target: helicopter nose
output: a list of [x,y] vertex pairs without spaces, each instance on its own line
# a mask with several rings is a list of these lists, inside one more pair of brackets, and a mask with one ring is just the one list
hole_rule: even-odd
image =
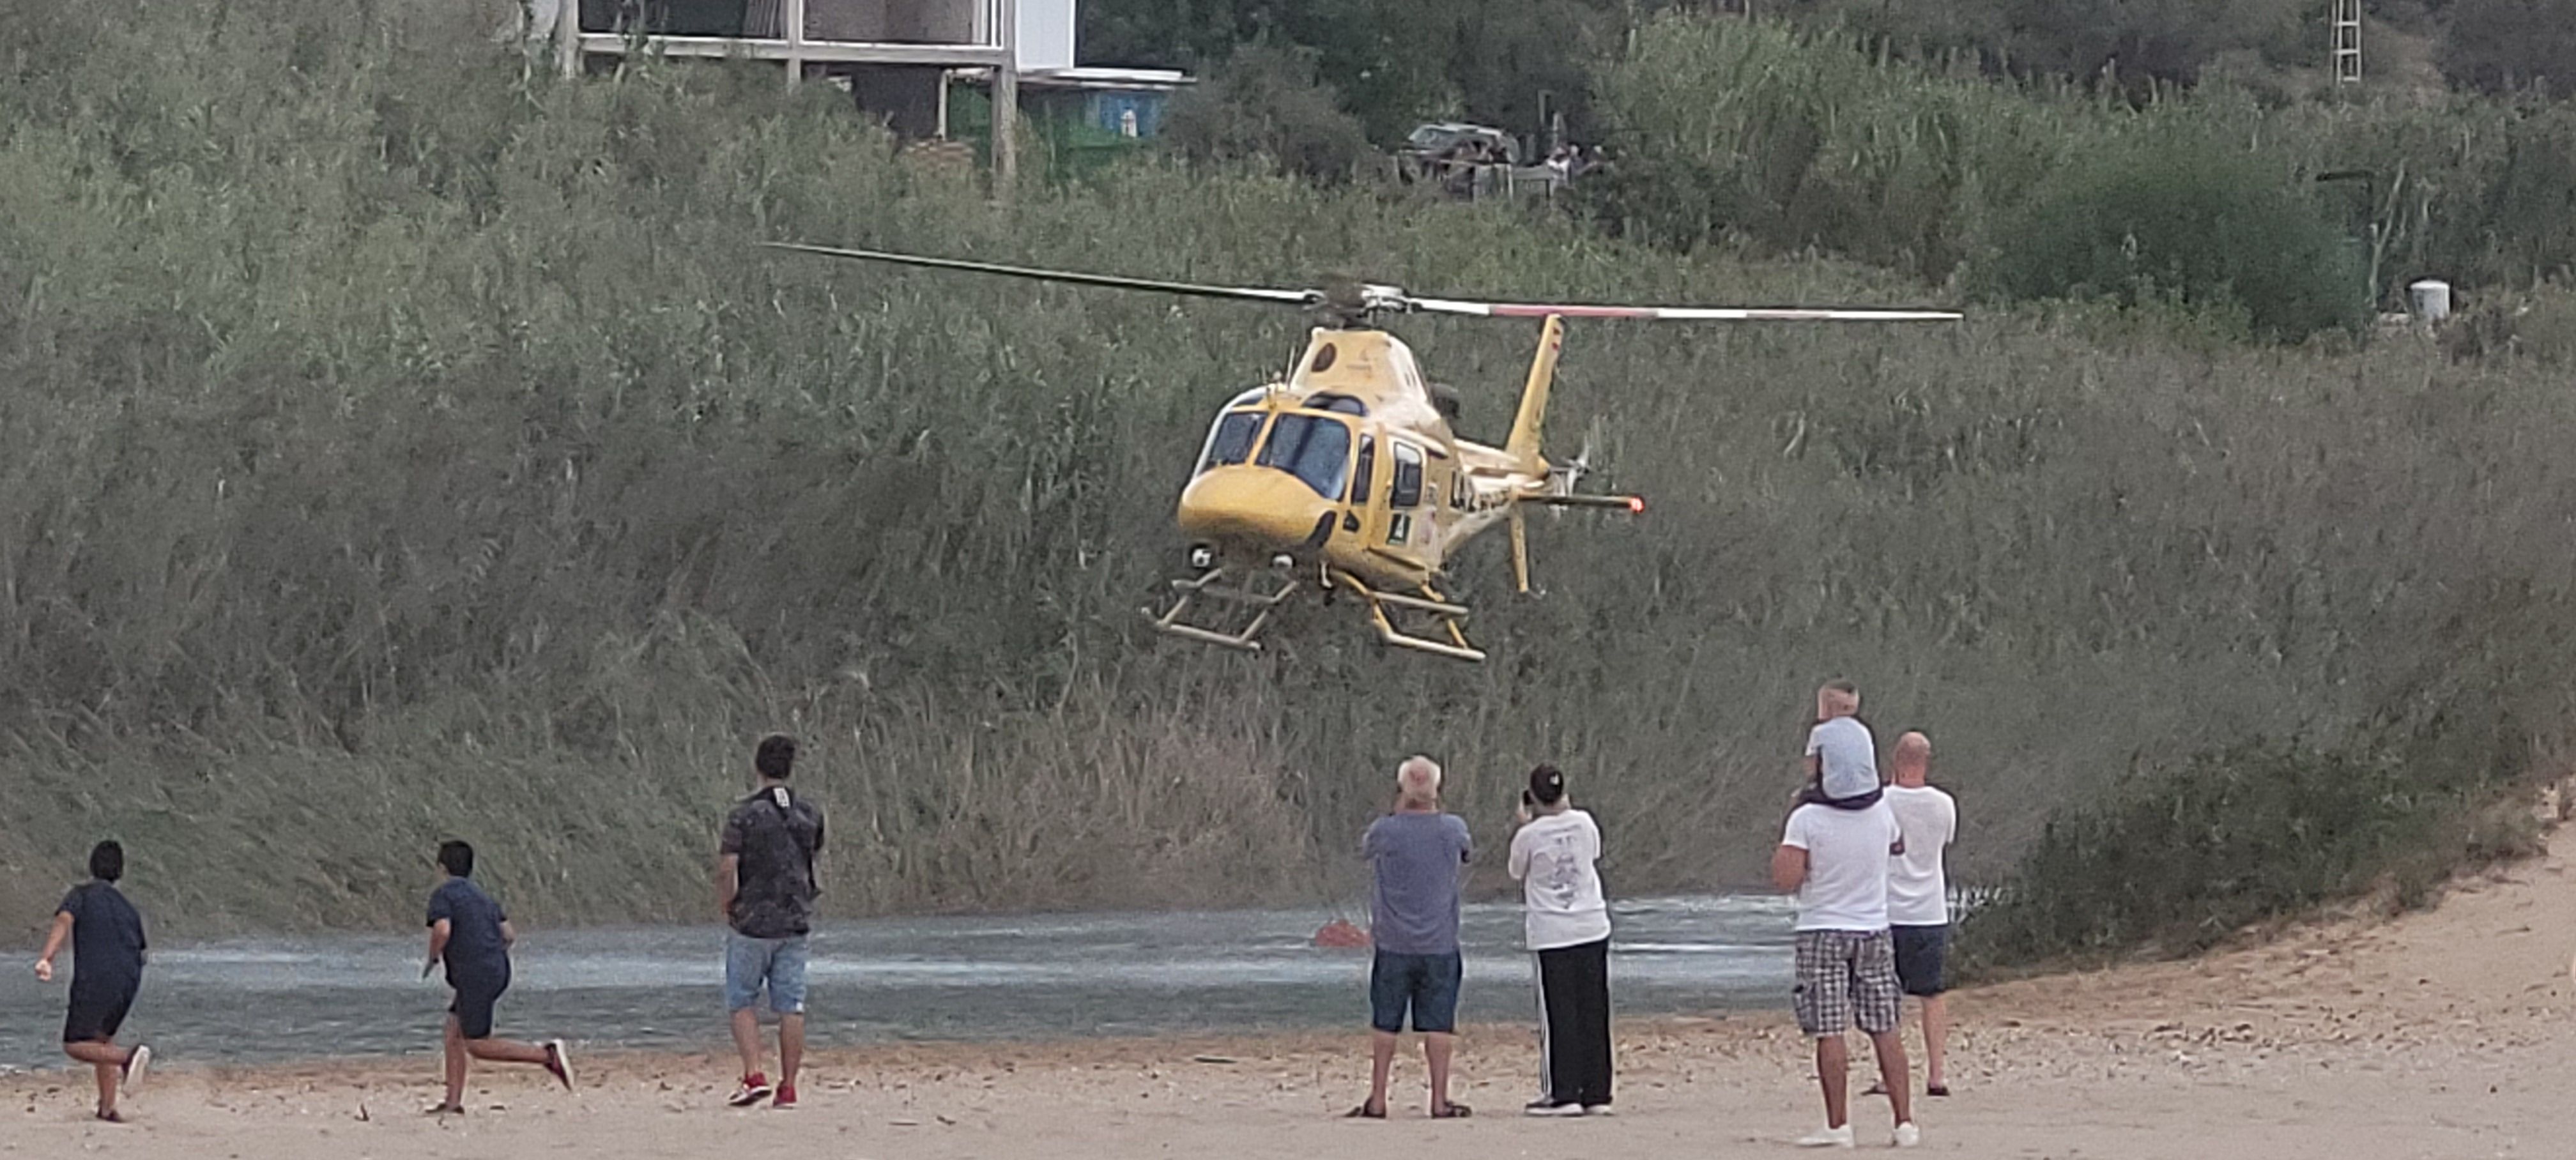
[[1277,468],[1238,465],[1214,468],[1198,476],[1183,490],[1178,511],[1178,525],[1186,535],[1267,552],[1304,546],[1330,513],[1331,504],[1295,477]]

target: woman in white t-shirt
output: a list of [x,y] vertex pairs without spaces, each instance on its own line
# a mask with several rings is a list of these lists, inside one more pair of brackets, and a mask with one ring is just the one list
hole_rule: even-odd
[[1607,1115],[1611,1104],[1612,1053],[1608,977],[1610,921],[1596,864],[1601,852],[1600,831],[1589,813],[1570,807],[1563,772],[1543,764],[1532,771],[1508,857],[1508,871],[1525,885],[1525,939],[1536,960],[1544,1095],[1524,1109],[1531,1116]]

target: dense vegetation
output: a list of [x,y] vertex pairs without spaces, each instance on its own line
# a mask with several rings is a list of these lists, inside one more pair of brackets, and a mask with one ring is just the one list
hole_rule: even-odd
[[[1931,727],[1974,823],[1962,870],[1991,876],[2044,837],[2049,810],[2142,786],[2194,753],[2291,736],[2335,754],[2450,730],[2417,710],[2475,686],[2534,722],[2563,707],[2576,559],[2576,400],[2559,372],[2512,352],[2458,363],[2425,345],[2251,347],[2086,304],[1920,329],[1575,328],[1554,430],[1656,504],[1642,523],[1546,519],[1534,531],[1547,598],[1514,601],[1486,557],[1461,578],[1495,662],[1477,669],[1374,650],[1346,609],[1306,610],[1273,656],[1247,660],[1155,640],[1135,613],[1177,559],[1167,507],[1215,402],[1277,368],[1298,323],[1247,308],[844,268],[754,250],[768,237],[885,245],[1176,277],[1296,284],[1343,269],[1459,294],[1674,300],[1920,300],[1912,275],[1616,242],[1567,217],[1432,205],[1249,173],[1139,165],[992,206],[969,175],[902,160],[818,85],[790,94],[759,69],[647,67],[568,85],[517,59],[446,5],[102,2],[27,11],[0,69],[0,849],[14,913],[33,914],[96,835],[128,840],[136,889],[176,929],[407,920],[437,836],[466,835],[530,922],[701,917],[713,825],[758,730],[788,726],[813,739],[809,782],[836,812],[828,905],[840,911],[1346,899],[1351,838],[1408,751],[1450,759],[1455,799],[1491,844],[1527,762],[1565,763],[1612,833],[1612,881],[1625,894],[1753,881],[1785,794],[1806,689],[1831,673],[1861,679],[1879,722]],[[1498,431],[1531,336],[1508,327],[1430,321],[1405,326],[1438,375],[1469,388],[1468,428]]]
[[[1875,61],[1838,36],[1802,33],[1786,26],[1675,19],[1655,25],[1601,79],[1602,119],[1621,159],[1602,209],[1631,234],[1678,246],[1733,239],[1785,254],[1813,248],[2016,295],[2073,288],[2125,296],[2142,283],[2165,295],[2225,294],[2279,329],[2302,334],[2338,312],[2311,300],[2333,286],[2361,287],[2363,275],[2330,252],[2327,229],[2355,239],[2352,260],[2376,265],[2382,299],[2405,280],[2431,273],[2483,290],[2511,291],[2576,272],[2576,104],[2518,105],[2463,97],[2266,106],[2224,86],[2135,108],[2064,84],[2000,85],[1972,69]],[[2272,246],[2248,247],[2248,235],[2277,238]],[[2347,314],[2369,304],[2345,298]]]
[[[1461,116],[1533,136],[1550,130],[1546,114],[1563,114],[1568,131],[1586,141],[1596,136],[1596,61],[1656,39],[1667,15],[1701,19],[1750,9],[1812,29],[1841,30],[1885,52],[1962,64],[1986,75],[2074,83],[2087,91],[2139,104],[2213,78],[2244,85],[2281,101],[2330,90],[2323,0],[1957,0],[1936,4],[1896,4],[1878,0],[1344,0],[1087,0],[1081,9],[1084,55],[1105,62],[1180,66],[1222,76],[1233,53],[1248,42],[1312,53],[1319,83],[1375,140],[1390,144],[1417,121]],[[2447,85],[2490,94],[2576,94],[2576,32],[2555,0],[2365,0],[2365,92],[2373,99]]]

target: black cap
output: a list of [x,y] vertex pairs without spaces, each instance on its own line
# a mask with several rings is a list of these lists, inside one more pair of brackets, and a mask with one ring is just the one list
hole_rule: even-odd
[[1563,799],[1565,792],[1565,778],[1563,773],[1553,766],[1543,764],[1532,770],[1529,780],[1529,794],[1538,805],[1552,805]]

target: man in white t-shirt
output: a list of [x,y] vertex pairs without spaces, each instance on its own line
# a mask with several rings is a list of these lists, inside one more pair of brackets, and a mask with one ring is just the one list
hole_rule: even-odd
[[1951,795],[1926,783],[1932,748],[1927,734],[1911,730],[1900,737],[1891,754],[1893,781],[1883,795],[1899,824],[1904,848],[1889,863],[1888,910],[1896,970],[1905,993],[1920,998],[1927,1063],[1927,1095],[1946,1097],[1945,1050],[1947,1029],[1945,963],[1949,929],[1944,853],[1955,837],[1958,815]]
[[1802,1032],[1814,1040],[1816,1064],[1826,1110],[1826,1127],[1797,1141],[1807,1147],[1854,1147],[1855,1135],[1848,1118],[1848,1061],[1844,1033],[1853,1023],[1870,1036],[1895,1121],[1892,1143],[1901,1148],[1919,1144],[1920,1132],[1911,1120],[1908,1066],[1899,1029],[1902,998],[1887,921],[1888,859],[1903,848],[1894,812],[1882,801],[1857,810],[1816,803],[1802,804],[1791,813],[1771,867],[1775,886],[1796,895],[1794,1007]]
[[1524,1109],[1531,1116],[1607,1115],[1611,1104],[1612,1050],[1607,966],[1611,923],[1596,864],[1601,852],[1600,830],[1589,813],[1571,806],[1562,772],[1546,764],[1532,770],[1508,856],[1508,872],[1525,885],[1525,939],[1536,960],[1539,1000],[1543,1095]]

